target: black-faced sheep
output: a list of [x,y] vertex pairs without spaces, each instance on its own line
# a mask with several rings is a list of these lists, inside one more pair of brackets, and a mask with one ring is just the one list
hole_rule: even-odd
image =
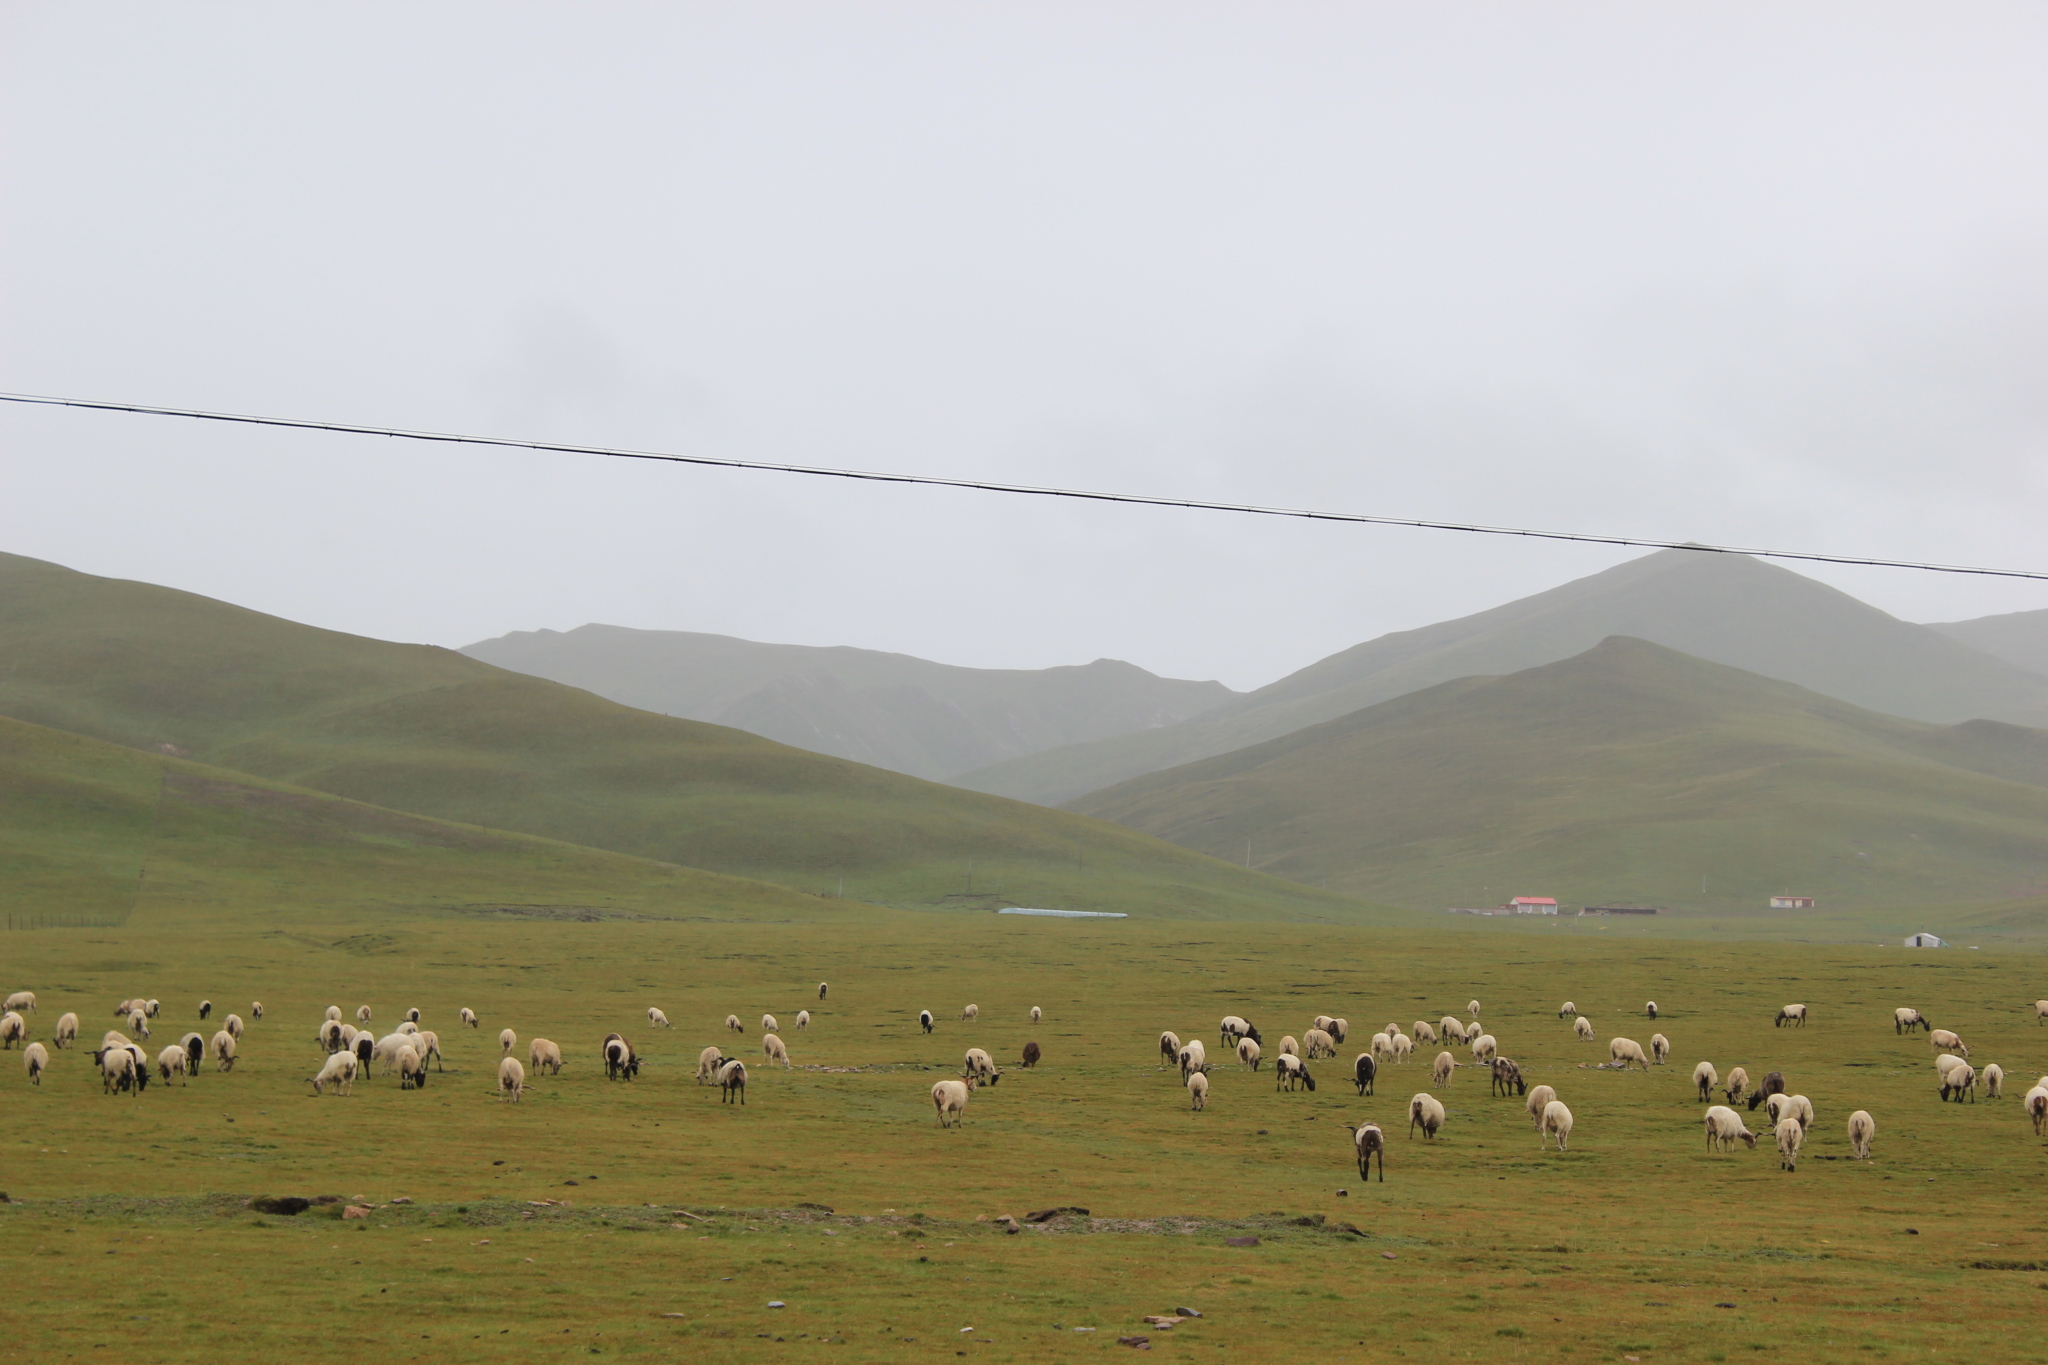
[[780,1026],[774,1015],[764,1013],[761,1019],[761,1028],[764,1033],[779,1033]]
[[725,1018],[724,1027],[729,1031],[744,1034],[744,1027],[736,1014],[730,1014]]
[[636,1078],[640,1067],[640,1059],[630,1042],[619,1035],[608,1035],[602,1049],[607,1079],[631,1081]]
[[1517,1062],[1511,1059],[1495,1057],[1490,1064],[1491,1085],[1490,1093],[1497,1096],[1504,1096],[1510,1094],[1526,1094],[1527,1086]]
[[1960,1104],[1966,1095],[1971,1103],[1976,1103],[1976,1071],[1967,1063],[1958,1063],[1941,1076],[1940,1095],[1944,1101],[1952,1098]]
[[1907,1007],[1895,1008],[1895,1034],[1903,1034],[1919,1029],[1931,1028],[1931,1024],[1918,1009]]
[[747,1072],[743,1062],[737,1059],[730,1059],[721,1067],[718,1074],[722,1103],[737,1103],[744,1106],[747,1080]]
[[828,983],[820,982],[818,988],[818,999],[823,1000],[827,997],[828,989]]
[[1289,1054],[1276,1058],[1276,1091],[1283,1087],[1290,1091],[1304,1085],[1311,1093],[1316,1089],[1316,1083],[1302,1058]]
[[460,1007],[458,1014],[460,1024],[474,1029],[479,1027],[479,1018],[475,1011],[469,1007]]
[[811,1020],[811,1013],[806,1009],[799,1011],[796,1017],[796,1028],[800,1031],[806,1031]]
[[1205,1043],[1199,1039],[1192,1039],[1180,1049],[1177,1059],[1183,1079],[1192,1071],[1207,1071]]
[[28,1044],[24,1052],[24,1065],[30,1083],[39,1086],[42,1074],[48,1067],[48,1052],[40,1042]]
[[1022,1050],[1022,1067],[1031,1068],[1036,1066],[1042,1058],[1042,1051],[1039,1044],[1035,1041],[1027,1041]]
[[2037,1084],[2026,1093],[2023,1103],[2037,1136],[2048,1135],[2048,1088]]
[[1357,1127],[1346,1126],[1352,1134],[1356,1160],[1361,1181],[1369,1180],[1373,1161],[1377,1158],[1380,1183],[1384,1183],[1384,1156],[1386,1144],[1383,1132],[1377,1124],[1368,1123]]
[[1565,1001],[1559,1009],[1557,1017],[1561,1019],[1575,1016],[1578,1011],[1574,1001]]
[[24,1044],[28,1041],[26,1020],[20,1013],[10,1011],[0,1016],[0,1048],[11,1049],[18,1043]]
[[163,1083],[168,1084],[173,1075],[180,1077],[182,1084],[186,1075],[187,1063],[187,1054],[184,1048],[178,1045],[170,1045],[162,1049],[157,1060]]
[[79,1016],[73,1012],[68,1012],[59,1017],[53,1033],[53,1043],[60,1049],[75,1046],[80,1024]]
[[427,1075],[424,1065],[416,1051],[409,1046],[400,1050],[398,1057],[398,1066],[401,1090],[423,1088],[427,1082]]
[[[1766,1074],[1761,1085],[1749,1098],[1747,1108],[1752,1112],[1771,1095],[1787,1093],[1784,1078],[1780,1072],[1773,1071]],[[1733,1073],[1731,1073],[1731,1090],[1733,1086]]]
[[1028,1018],[1030,1022],[1035,1023],[1042,1021],[1043,1013],[1042,1008],[1034,1004],[1028,1012]]
[[1655,1065],[1663,1065],[1668,1058],[1671,1046],[1668,1039],[1660,1033],[1654,1033],[1651,1040],[1651,1054]]
[[1360,1097],[1375,1093],[1375,1084],[1378,1067],[1377,1060],[1369,1053],[1361,1053],[1355,1059],[1352,1074],[1352,1078]]
[[421,1009],[414,1007],[407,1010],[404,1017],[406,1022],[417,1024],[420,1022],[422,1016]]
[[1659,1016],[1659,1009],[1656,1001],[1652,1000],[1646,1003],[1646,1015],[1651,1020],[1656,1020]]
[[209,1018],[213,1005],[210,1000],[202,1000],[199,1009],[199,1018],[203,1022]]
[[929,1009],[920,1011],[918,1021],[923,1033],[928,1035],[934,1031],[935,1020]]
[[355,1013],[357,1024],[366,1024],[372,1021],[372,1009],[367,1003],[359,1006]]
[[1182,1044],[1177,1035],[1171,1031],[1163,1031],[1158,1039],[1158,1051],[1162,1059],[1161,1066],[1177,1065]]
[[1781,1027],[1789,1023],[1802,1028],[1807,1019],[1808,1007],[1802,1003],[1784,1005],[1776,1016],[1773,1027]]

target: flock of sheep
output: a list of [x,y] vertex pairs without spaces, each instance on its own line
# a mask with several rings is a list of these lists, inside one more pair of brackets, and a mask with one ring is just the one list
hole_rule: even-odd
[[[128,1031],[108,1030],[91,1056],[107,1093],[141,1093],[151,1081],[152,1063],[143,1045],[153,1034],[148,1022],[160,1014],[159,1000],[136,998],[121,1001],[112,1012]],[[182,1080],[197,1072],[208,1055],[215,1059],[219,1072],[232,1071],[246,1026],[241,1016],[230,1013],[210,1039],[195,1030],[159,1050],[154,1067],[167,1084],[174,1076]],[[0,1049],[21,1045],[29,1082],[38,1086],[51,1063],[50,1051],[42,1042],[29,1040],[25,1014],[38,1012],[35,992],[17,990],[0,1003]],[[50,1044],[60,1051],[76,1048],[82,1021],[75,1012],[65,1012],[56,1022]],[[199,1014],[203,1022],[211,1016],[212,1002],[204,1001]],[[254,1019],[262,1019],[263,1006],[259,1002],[251,1006]]]

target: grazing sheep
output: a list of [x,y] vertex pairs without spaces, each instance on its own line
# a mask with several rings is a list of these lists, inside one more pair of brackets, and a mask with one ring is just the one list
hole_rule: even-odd
[[174,1074],[180,1077],[183,1084],[186,1073],[188,1060],[186,1051],[182,1046],[173,1044],[162,1049],[157,1060],[163,1082],[167,1085]]
[[730,1059],[720,1068],[717,1079],[721,1090],[721,1102],[745,1104],[745,1093],[748,1076],[744,1063],[737,1059]]
[[211,1041],[211,1049],[217,1061],[219,1071],[224,1073],[231,1071],[236,1059],[236,1038],[224,1029],[215,1033]]
[[1192,1071],[1206,1071],[1206,1047],[1201,1039],[1192,1039],[1180,1049],[1177,1059],[1183,1079]]
[[2044,1022],[2048,1022],[2048,999],[2035,1001],[2035,1006],[2037,1017],[2037,1026]]
[[1491,1084],[1491,1094],[1504,1095],[1509,1093],[1524,1094],[1527,1088],[1518,1064],[1512,1059],[1496,1057],[1490,1062]]
[[1324,1015],[1317,1015],[1312,1019],[1311,1030],[1319,1029],[1327,1031],[1335,1021],[1334,1016]]
[[339,1028],[339,1039],[341,1046],[341,1050],[351,1050],[355,1040],[364,1030],[359,1030],[354,1025],[342,1024]]
[[328,1086],[332,1085],[338,1095],[349,1095],[352,1091],[352,1084],[358,1069],[358,1062],[354,1054],[345,1052],[329,1055],[319,1073],[307,1078],[316,1096],[323,1094]]
[[1439,1053],[1434,1060],[1432,1068],[1432,1079],[1434,1087],[1441,1088],[1449,1084],[1453,1078],[1456,1065],[1455,1056],[1447,1050]]
[[160,1010],[160,1002],[155,999],[150,999],[145,1002],[145,1012],[148,1017],[153,1018],[158,1017]]
[[1177,1065],[1182,1045],[1177,1035],[1171,1031],[1163,1031],[1158,1040],[1158,1050],[1162,1059],[1161,1066]]
[[1415,1128],[1419,1125],[1423,1130],[1426,1141],[1432,1141],[1445,1123],[1445,1110],[1441,1102],[1427,1092],[1419,1092],[1411,1098],[1408,1108],[1410,1124],[1408,1137],[1412,1140]]
[[0,1016],[0,1048],[10,1049],[17,1043],[27,1043],[27,1023],[21,1014],[11,1011]]
[[979,1008],[977,1004],[970,1003],[963,1007],[960,1017],[961,1021],[970,1021],[978,1018]]
[[260,1021],[264,1016],[264,1008],[261,1002],[253,1002],[251,1008],[251,1017],[255,1020]]
[[499,1038],[502,1056],[510,1056],[518,1040],[516,1032],[508,1027],[500,1031]]
[[1964,1064],[1962,1058],[1946,1053],[1936,1055],[1933,1061],[1934,1066],[1938,1076],[1946,1076],[1947,1072],[1956,1066]]
[[479,1027],[479,1018],[475,1011],[469,1007],[460,1007],[458,1014],[461,1025],[473,1028]]
[[148,1015],[145,1010],[139,1008],[131,1012],[128,1021],[129,1031],[145,1039],[151,1036],[147,1023]]
[[40,1042],[31,1043],[25,1048],[23,1056],[25,1069],[31,1084],[39,1086],[41,1077],[48,1065],[48,1052]]
[[1042,1051],[1039,1044],[1035,1041],[1027,1041],[1022,1050],[1022,1066],[1026,1068],[1035,1067],[1042,1058]]
[[934,1030],[934,1018],[930,1010],[921,1010],[918,1017],[918,1021],[924,1034],[931,1034]]
[[344,1046],[345,1030],[346,1026],[336,1020],[324,1020],[316,1034],[316,1043],[330,1053],[340,1050]]
[[1789,1115],[1799,1121],[1803,1129],[1811,1127],[1814,1120],[1814,1111],[1810,1100],[1801,1093],[1788,1096],[1790,1108]]
[[133,1013],[145,1005],[146,1001],[139,998],[127,998],[118,1003],[113,1012],[113,1017],[124,1021]]
[[209,1000],[202,1000],[199,1007],[199,1017],[202,1022],[207,1020],[213,1007],[213,1003]]
[[2037,1085],[2027,1092],[2023,1101],[2024,1107],[2032,1122],[2037,1137],[2048,1133],[2048,1087]]
[[1616,1069],[1626,1070],[1631,1063],[1641,1066],[1646,1072],[1649,1068],[1649,1063],[1641,1045],[1630,1039],[1617,1037],[1610,1041],[1610,1066]]
[[1383,1030],[1390,1039],[1403,1031],[1397,1021],[1390,1021]]
[[1221,1019],[1219,1044],[1225,1046],[1234,1046],[1236,1041],[1246,1036],[1262,1042],[1262,1038],[1254,1026],[1248,1020],[1232,1014]]
[[1870,1145],[1876,1131],[1874,1120],[1867,1111],[1857,1110],[1849,1117],[1847,1131],[1854,1158],[1860,1160],[1868,1160],[1870,1155]]
[[1704,1104],[1710,1100],[1712,1088],[1720,1082],[1716,1068],[1709,1062],[1703,1061],[1696,1065],[1693,1077],[1696,1086],[1698,1101]]
[[736,1014],[730,1014],[725,1018],[724,1027],[729,1031],[744,1034],[744,1027]]
[[657,1007],[650,1006],[647,1011],[650,1026],[669,1028],[673,1027],[664,1012]]
[[337,1005],[330,1005],[326,1009],[324,1018],[339,1022],[343,1019],[343,1012],[341,1007]]
[[1207,1074],[1196,1072],[1186,1078],[1185,1084],[1191,1095],[1191,1108],[1195,1111],[1202,1111],[1205,1107],[1210,1085]]
[[355,1013],[358,1024],[366,1024],[372,1021],[372,1010],[369,1005],[365,1004],[358,1007]]
[[1498,1041],[1492,1034],[1482,1034],[1471,1042],[1469,1050],[1474,1061],[1491,1061],[1498,1053]]
[[1553,1087],[1546,1084],[1540,1084],[1531,1088],[1527,1097],[1526,1108],[1532,1119],[1536,1129],[1541,1132],[1543,1108],[1558,1097]]
[[423,1066],[429,1061],[434,1062],[436,1071],[445,1070],[443,1057],[438,1045],[438,1035],[434,1031],[422,1030],[415,1036],[414,1049],[419,1052]]
[[103,1093],[123,1093],[135,1087],[136,1064],[133,1053],[124,1047],[104,1049],[96,1058],[102,1068],[103,1082]]
[[1316,1083],[1302,1058],[1292,1055],[1284,1055],[1276,1059],[1276,1091],[1283,1087],[1290,1091],[1304,1085],[1311,1093],[1316,1089]]
[[1030,1022],[1035,1023],[1042,1021],[1043,1013],[1042,1008],[1034,1004],[1028,1012],[1028,1018]]
[[711,1046],[704,1048],[700,1054],[696,1075],[697,1083],[701,1086],[715,1080],[718,1070],[727,1060],[719,1047]]
[[1900,1034],[1911,1032],[1917,1029],[1930,1029],[1931,1025],[1919,1010],[1911,1007],[1900,1007],[1895,1009],[1895,1033]]
[[[1414,1040],[1406,1034],[1397,1032],[1390,1039],[1394,1056],[1398,1064],[1404,1064],[1414,1051],[1415,1045]],[[1328,1050],[1328,1055],[1334,1057],[1335,1049],[1333,1044]]]
[[1781,1027],[1788,1023],[1803,1027],[1807,1017],[1807,1006],[1802,1003],[1784,1005],[1776,1016],[1773,1027]]
[[969,1089],[963,1082],[955,1080],[942,1080],[933,1086],[930,1093],[936,1110],[938,1125],[943,1128],[956,1127],[964,1122],[964,1111],[969,1095]]
[[1659,1017],[1658,1003],[1652,1000],[1646,1003],[1646,1014],[1649,1019],[1654,1020]]
[[[1296,1038],[1291,1035],[1285,1035],[1279,1043],[1279,1054],[1283,1056],[1291,1055],[1300,1056],[1300,1046]],[[1382,1038],[1386,1035],[1376,1035],[1376,1037]]]
[[1787,1117],[1795,1117],[1795,1107],[1789,1094],[1782,1093],[1767,1096],[1764,1105],[1769,1121],[1773,1126]]
[[806,1031],[811,1020],[811,1013],[805,1009],[799,1011],[796,1017],[796,1028],[800,1031]]
[[1757,1141],[1757,1135],[1749,1131],[1738,1113],[1730,1108],[1716,1105],[1706,1112],[1704,1124],[1707,1147],[1711,1150],[1726,1151],[1732,1142],[1740,1140],[1753,1151]]
[[1454,1017],[1446,1015],[1439,1020],[1438,1027],[1444,1041],[1464,1044],[1470,1035],[1462,1023]]
[[1752,1112],[1771,1095],[1786,1093],[1786,1088],[1784,1079],[1781,1072],[1774,1071],[1767,1073],[1760,1087],[1749,1098],[1747,1107]]
[[1572,1017],[1577,1014],[1577,1008],[1574,1002],[1568,1000],[1560,1006],[1557,1017],[1561,1019]]
[[1988,1100],[1996,1100],[2002,1098],[2004,1074],[2002,1067],[1995,1063],[1985,1065],[1980,1076],[1984,1084],[1985,1096]]
[[630,1082],[636,1078],[640,1067],[640,1058],[628,1040],[615,1034],[609,1035],[602,1048],[602,1053],[605,1064],[607,1079],[622,1079]]
[[408,1008],[405,1014],[405,1021],[417,1025],[422,1017],[421,1011],[418,1007]]
[[1260,1044],[1248,1038],[1239,1040],[1236,1051],[1241,1064],[1256,1072],[1260,1067],[1262,1059],[1262,1050]]
[[1573,1027],[1575,1034],[1580,1040],[1589,1042],[1594,1040],[1596,1032],[1593,1022],[1587,1016],[1579,1016],[1575,1019]]
[[1370,1179],[1370,1171],[1375,1155],[1378,1159],[1379,1181],[1384,1184],[1384,1154],[1386,1145],[1383,1133],[1377,1124],[1368,1123],[1357,1127],[1346,1126],[1352,1134],[1360,1179],[1365,1181]]
[[1668,1039],[1660,1033],[1654,1033],[1651,1042],[1651,1054],[1656,1065],[1663,1065],[1667,1059],[1670,1051],[1670,1044]]
[[245,1023],[238,1014],[230,1013],[224,1020],[223,1029],[238,1041],[245,1031]]
[[58,1019],[53,1035],[53,1043],[60,1049],[75,1046],[80,1022],[78,1015],[74,1012],[67,1012]]
[[18,991],[8,995],[4,1002],[0,1002],[0,1011],[33,1013],[37,1012],[36,994],[31,991]]
[[1480,1013],[1480,1003],[1476,998],[1468,1002],[1467,1011],[1476,1022]]
[[559,1045],[548,1039],[537,1037],[529,1041],[528,1065],[536,1076],[546,1069],[552,1075],[559,1075],[563,1062],[563,1056]]
[[524,1070],[519,1061],[510,1055],[506,1055],[501,1058],[498,1069],[498,1090],[501,1101],[519,1102],[520,1096],[524,1088]]
[[1304,1035],[1303,1045],[1305,1049],[1304,1058],[1310,1060],[1336,1056],[1335,1040],[1328,1032],[1320,1028],[1313,1028]]
[[1967,1063],[1960,1063],[1947,1071],[1941,1079],[1940,1094],[1944,1101],[1952,1098],[1959,1103],[1968,1095],[1970,1102],[1976,1102],[1976,1071]]
[[1795,1118],[1787,1118],[1778,1122],[1775,1129],[1777,1148],[1781,1157],[1781,1168],[1789,1172],[1796,1170],[1796,1162],[1805,1131]]
[[1417,1043],[1436,1043],[1440,1041],[1438,1033],[1434,1026],[1425,1020],[1417,1020],[1412,1025],[1411,1032]]
[[1341,1017],[1333,1018],[1327,1030],[1338,1044],[1343,1044],[1348,1036],[1349,1028],[1348,1020]]
[[358,1035],[354,1048],[354,1055],[357,1059],[359,1073],[366,1072],[376,1056],[376,1040],[370,1032],[366,1031]]
[[761,1020],[761,1028],[764,1033],[779,1033],[780,1025],[773,1015],[764,1013]]
[[827,997],[828,987],[829,983],[821,982],[818,987],[818,999],[823,1000]]
[[1946,1029],[1931,1029],[1928,1034],[1931,1047],[1938,1050],[1949,1051],[1966,1058],[1969,1054],[1969,1049],[1957,1033]]
[[399,1057],[402,1052],[413,1051],[412,1036],[401,1032],[395,1032],[375,1041],[372,1050],[372,1059],[382,1059],[384,1066],[381,1074],[390,1074],[399,1064]]
[[1552,1100],[1547,1103],[1542,1115],[1539,1140],[1540,1148],[1547,1147],[1548,1138],[1555,1137],[1560,1152],[1567,1150],[1567,1140],[1573,1125],[1573,1117],[1569,1108],[1560,1101]]
[[1352,1078],[1361,1098],[1375,1092],[1375,1083],[1378,1066],[1376,1059],[1370,1053],[1362,1053],[1357,1056],[1354,1062]]
[[186,1074],[188,1078],[196,1074],[205,1054],[205,1040],[198,1032],[193,1032],[185,1034],[179,1044],[185,1050],[187,1057]]
[[791,1063],[786,1045],[778,1035],[772,1032],[763,1034],[762,1049],[764,1059],[770,1062],[780,1061],[786,1070],[791,1069]]
[[398,1057],[398,1068],[400,1075],[400,1089],[422,1089],[427,1082],[427,1075],[424,1064],[419,1055],[414,1049],[408,1046],[400,1050]]
[[[1369,1050],[1376,1059],[1391,1060],[1393,1051],[1391,1037],[1388,1033],[1380,1032],[1373,1035],[1369,1042]],[[1282,1053],[1291,1051],[1290,1046],[1294,1041],[1291,1037],[1282,1040]]]
[[1726,1090],[1728,1102],[1732,1105],[1741,1101],[1748,1089],[1749,1079],[1745,1068],[1737,1066],[1729,1073]]

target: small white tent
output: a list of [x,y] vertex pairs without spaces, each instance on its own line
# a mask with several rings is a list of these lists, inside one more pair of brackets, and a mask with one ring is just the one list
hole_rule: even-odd
[[1917,933],[1906,938],[1904,945],[1909,947],[1936,948],[1949,946],[1941,939],[1931,933]]

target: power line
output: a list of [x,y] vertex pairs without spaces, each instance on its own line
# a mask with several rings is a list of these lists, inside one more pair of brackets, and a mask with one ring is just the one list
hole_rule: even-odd
[[1434,530],[1612,546],[1742,555],[1771,559],[2048,581],[2048,572],[1934,563],[1893,559],[1469,523],[1029,485],[993,481],[790,464],[554,442],[432,432],[349,423],[260,416],[28,394],[0,393],[0,401],[276,428],[384,437],[412,441],[595,456],[617,459],[804,475],[877,483],[946,488],[1028,496],[1332,522]]

